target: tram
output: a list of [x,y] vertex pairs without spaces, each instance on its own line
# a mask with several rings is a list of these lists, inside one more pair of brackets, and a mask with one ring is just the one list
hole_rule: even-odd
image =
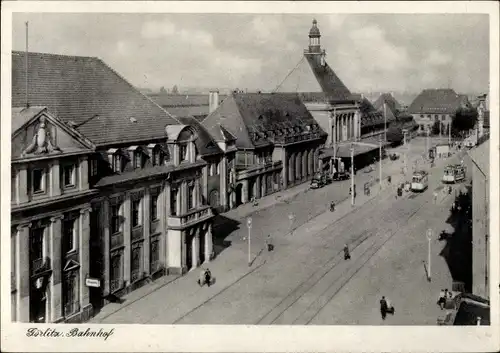
[[416,192],[421,192],[425,191],[428,187],[429,179],[428,173],[425,171],[418,171],[413,174],[411,185],[410,187],[411,191]]
[[466,175],[466,171],[464,166],[460,165],[449,165],[444,169],[444,174],[442,180],[443,183],[456,183],[464,180]]

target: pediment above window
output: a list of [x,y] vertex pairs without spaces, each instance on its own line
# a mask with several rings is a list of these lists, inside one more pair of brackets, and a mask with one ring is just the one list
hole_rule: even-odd
[[77,262],[71,259],[68,261],[67,261],[63,269],[63,271],[69,271],[74,270],[80,268],[80,264]]

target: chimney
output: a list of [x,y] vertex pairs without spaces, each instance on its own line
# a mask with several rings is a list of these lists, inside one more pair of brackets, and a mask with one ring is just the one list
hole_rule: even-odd
[[209,113],[211,113],[217,109],[219,104],[219,91],[217,90],[211,90],[209,93]]

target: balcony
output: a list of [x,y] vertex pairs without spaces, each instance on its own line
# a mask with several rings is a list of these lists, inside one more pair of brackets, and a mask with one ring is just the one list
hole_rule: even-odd
[[33,274],[37,274],[51,269],[50,257],[42,257],[44,258],[39,258],[32,261],[32,272]]
[[118,233],[110,236],[110,249],[113,249],[124,245],[123,233]]
[[201,206],[194,210],[190,211],[185,214],[177,216],[168,216],[168,227],[173,228],[183,228],[188,227],[200,222],[204,221],[213,217],[213,213],[210,206]]

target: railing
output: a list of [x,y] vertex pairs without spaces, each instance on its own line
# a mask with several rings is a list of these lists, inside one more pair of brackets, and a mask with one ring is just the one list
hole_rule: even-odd
[[110,248],[112,249],[121,246],[123,246],[123,233],[116,233],[118,234],[111,235],[110,244]]
[[121,289],[122,285],[122,279],[115,279],[110,281],[110,292],[112,293],[120,289]]
[[189,224],[195,223],[201,220],[209,217],[213,215],[212,210],[209,206],[204,206],[204,208],[200,209],[199,208],[186,214],[178,216],[172,216],[168,217],[168,226],[180,227]]
[[50,259],[47,257],[42,258],[36,259],[32,261],[32,269],[33,273],[39,272],[50,269]]
[[135,227],[137,228],[132,229],[131,234],[131,239],[134,240],[142,239],[143,237],[143,227],[141,226],[139,227]]
[[141,273],[140,269],[136,269],[131,271],[131,282],[133,283],[137,281],[141,278]]
[[74,301],[70,302],[64,304],[64,313],[65,317],[71,316],[72,315],[80,311],[80,304],[79,300]]

